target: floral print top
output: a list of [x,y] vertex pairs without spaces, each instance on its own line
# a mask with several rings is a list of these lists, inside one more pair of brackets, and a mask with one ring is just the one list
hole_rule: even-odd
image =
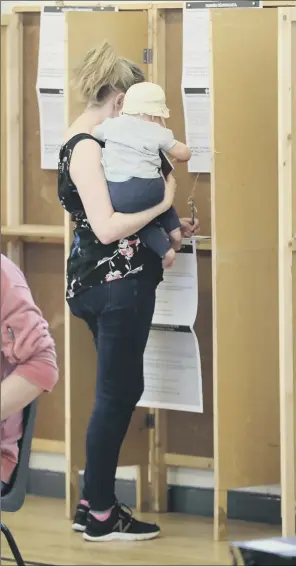
[[74,238],[67,263],[67,288],[66,297],[70,298],[90,287],[117,279],[129,277],[146,279],[156,285],[162,280],[162,272],[161,261],[155,253],[143,245],[138,236],[134,235],[108,245],[103,245],[97,238],[88,221],[77,189],[71,179],[69,170],[72,152],[76,144],[85,139],[91,139],[99,143],[95,138],[88,134],[78,134],[70,139],[60,150],[58,169],[58,196],[63,207],[71,215],[71,219],[74,223]]

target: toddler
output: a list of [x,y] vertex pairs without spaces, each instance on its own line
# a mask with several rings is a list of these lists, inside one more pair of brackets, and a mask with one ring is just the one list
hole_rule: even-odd
[[[171,157],[181,161],[188,161],[191,156],[189,148],[184,144],[174,139],[173,132],[165,127],[165,119],[169,118],[169,111],[166,105],[165,94],[160,86],[153,83],[144,82],[133,85],[126,93],[121,116],[114,118],[109,118],[95,128],[92,135],[98,140],[105,143],[102,161],[112,203],[114,210],[123,213],[136,213],[155,206],[163,200],[164,194],[164,181],[161,169],[161,152],[167,153]],[[173,207],[138,232],[143,243],[161,257],[164,269],[171,267],[175,259],[175,250],[179,250],[181,245],[181,235],[179,219],[175,210]]]

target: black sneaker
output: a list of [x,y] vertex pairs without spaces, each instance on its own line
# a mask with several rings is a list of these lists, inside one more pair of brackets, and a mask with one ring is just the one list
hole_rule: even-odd
[[89,507],[85,506],[82,504],[78,504],[75,515],[73,520],[72,529],[73,531],[78,532],[84,532],[86,527],[87,521],[87,516],[89,512]]
[[110,517],[106,520],[102,522],[98,520],[90,513],[88,514],[86,528],[84,532],[83,537],[85,540],[94,542],[119,540],[134,541],[147,540],[156,538],[160,532],[160,528],[156,525],[138,521],[132,517],[132,513],[130,509],[124,506],[128,511],[124,510],[122,505],[116,504],[112,510]]

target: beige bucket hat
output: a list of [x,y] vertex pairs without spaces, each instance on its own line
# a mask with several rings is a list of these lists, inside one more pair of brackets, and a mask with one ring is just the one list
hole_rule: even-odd
[[136,114],[145,114],[151,116],[161,117],[165,119],[170,117],[169,110],[166,105],[166,101],[165,94],[162,88],[157,84],[149,82],[143,82],[135,84],[129,88],[125,96],[122,110],[123,114],[135,115]]

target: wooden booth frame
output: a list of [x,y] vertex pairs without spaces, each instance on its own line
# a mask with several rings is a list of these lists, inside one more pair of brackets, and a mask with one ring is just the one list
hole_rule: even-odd
[[[61,219],[58,224],[29,224],[23,216],[24,189],[24,146],[23,139],[24,117],[23,84],[23,48],[24,18],[40,11],[40,6],[16,7],[10,18],[7,39],[7,64],[6,68],[7,84],[7,151],[6,196],[5,213],[2,217],[2,240],[7,247],[7,254],[20,266],[24,266],[24,247],[26,243],[40,245],[63,246],[66,259],[69,246],[69,221]],[[169,431],[171,424],[170,412],[162,410],[150,410],[146,425],[149,429],[149,454],[145,463],[141,463],[137,468],[137,509],[147,509],[149,495],[148,464],[150,471],[150,480],[152,489],[153,509],[162,512],[167,511],[167,467],[182,467],[211,470],[215,469],[215,504],[214,508],[215,530],[214,534],[216,539],[226,538],[227,500],[228,489],[236,488],[236,484],[219,485],[219,446],[214,445],[215,462],[213,448],[199,453],[199,448],[191,454],[183,454],[179,447],[176,451],[171,449],[172,444],[169,440]],[[171,90],[171,80],[168,76],[168,66],[172,67],[169,53],[168,44],[181,20],[183,2],[155,2],[146,4],[111,2],[88,2],[88,4],[107,6],[119,6],[120,10],[127,11],[147,10],[148,34],[148,49],[152,50],[153,58],[146,68],[148,78]],[[65,440],[44,438],[40,436],[33,440],[33,450],[45,453],[58,453],[66,456],[66,513],[69,518],[76,503],[79,490],[79,474],[78,459],[74,458],[75,451],[70,414],[74,411],[71,400],[69,355],[70,351],[69,337],[66,330],[64,359],[65,369],[65,405],[66,433]],[[202,224],[207,227],[205,234],[209,239],[197,241],[197,252],[207,269],[211,264],[215,265],[219,251],[215,237],[213,241],[213,253],[210,232],[209,212],[203,213]],[[206,203],[210,200],[210,175],[201,177],[198,186],[199,193]],[[282,470],[287,481],[285,486],[291,486],[292,477],[283,461],[287,455],[284,435],[282,433]],[[217,391],[214,397],[214,440],[218,434],[219,418],[216,413]],[[214,387],[218,382],[218,376],[216,344],[214,335]],[[208,302],[206,317],[211,321],[211,290],[207,287],[205,296]],[[188,420],[189,428],[186,436],[194,435],[199,426]],[[265,7],[275,7],[283,4],[279,1],[270,0],[263,3]],[[282,386],[281,401],[289,399],[291,416],[291,399]],[[180,204],[180,214],[184,216],[187,210],[187,200]],[[55,2],[59,5],[81,5],[85,2]],[[214,298],[214,328],[216,323],[217,305]],[[282,424],[286,429],[292,424],[288,417]],[[215,290],[217,273],[213,270],[213,288]],[[213,419],[213,410],[209,409],[208,421]],[[69,325],[67,309],[65,315],[66,329]],[[284,4],[295,6],[295,1],[288,1]],[[208,350],[207,355],[208,359],[212,358],[212,351]],[[288,509],[288,495],[283,510]],[[179,130],[183,136],[183,126],[177,125]],[[127,460],[123,465],[137,464]],[[172,101],[173,106],[177,107],[178,101]],[[292,522],[290,510],[288,524]],[[285,523],[283,515],[283,528],[286,532]],[[286,339],[290,341],[290,335],[285,334]],[[287,263],[283,269],[287,274]],[[286,371],[282,365],[282,371],[286,376]],[[286,179],[282,178],[282,183],[286,183]],[[209,437],[212,431],[209,425]],[[215,229],[215,221],[211,226]],[[171,31],[167,28],[170,23]],[[209,381],[211,377],[209,369]]]
[[7,64],[7,45],[8,41],[7,37],[8,33],[8,27],[10,19],[10,15],[1,15],[1,226],[6,225],[6,196],[7,170],[6,166],[7,162],[7,126],[6,122],[7,108]]
[[296,97],[296,8],[281,8],[278,15],[278,30],[279,48],[278,59],[279,123],[279,234],[279,326],[280,368],[281,438],[281,492],[282,522],[283,536],[295,536],[296,469],[296,418],[295,414],[296,400],[296,251]]

